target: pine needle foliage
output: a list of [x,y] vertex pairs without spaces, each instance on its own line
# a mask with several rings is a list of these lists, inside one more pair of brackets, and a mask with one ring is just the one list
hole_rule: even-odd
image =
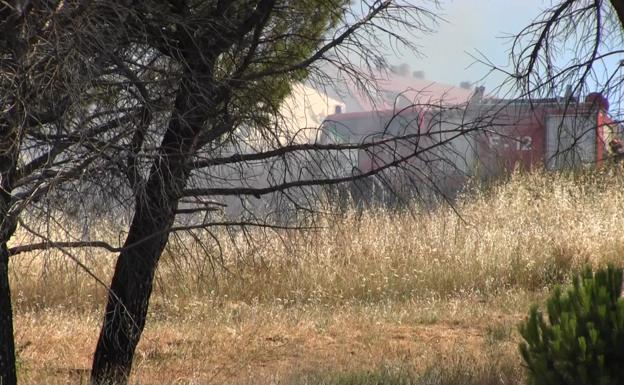
[[520,345],[520,351],[527,368],[527,380],[530,385],[607,385],[624,384],[624,372],[620,369],[624,361],[624,301],[621,297],[622,279],[622,269],[609,266],[594,272],[587,267],[580,276],[574,278],[572,286],[564,292],[558,286],[547,302],[547,323],[543,314],[535,305],[525,322],[520,325],[520,332],[524,340]]

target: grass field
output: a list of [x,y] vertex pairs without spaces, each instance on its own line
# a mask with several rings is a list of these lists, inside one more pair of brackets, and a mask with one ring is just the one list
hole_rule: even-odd
[[[518,352],[517,324],[524,318],[531,303],[543,301],[554,285],[564,283],[586,264],[624,263],[624,177],[617,169],[588,174],[548,174],[514,175],[506,182],[466,195],[453,207],[443,207],[429,212],[415,207],[397,212],[378,210],[334,216],[318,215],[311,224],[318,228],[305,232],[250,229],[246,234],[217,231],[212,234],[182,234],[171,241],[160,267],[147,326],[135,360],[132,383],[143,384],[417,384],[520,384],[524,379]],[[43,255],[20,255],[11,262],[20,381],[24,384],[53,384],[85,383],[99,329],[106,290],[65,255],[54,253]],[[114,254],[74,254],[106,283],[110,277]]]

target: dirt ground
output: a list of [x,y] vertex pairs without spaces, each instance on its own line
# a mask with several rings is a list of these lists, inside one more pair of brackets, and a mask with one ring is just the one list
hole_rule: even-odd
[[[286,379],[305,373],[367,370],[385,365],[401,365],[417,371],[438,364],[460,360],[478,361],[495,359],[502,356],[516,358],[518,338],[515,325],[522,317],[522,312],[505,310],[500,304],[471,303],[464,301],[460,310],[457,304],[435,305],[420,312],[417,308],[412,311],[399,310],[401,305],[359,307],[347,306],[325,309],[317,307],[307,309],[238,304],[227,304],[211,314],[208,307],[161,317],[152,313],[135,358],[132,383],[149,384],[175,383],[180,384],[261,384],[282,383]],[[21,382],[27,384],[51,383],[56,384],[87,383],[89,366],[99,329],[99,314],[73,314],[59,309],[55,311],[19,314],[16,323],[19,371]]]

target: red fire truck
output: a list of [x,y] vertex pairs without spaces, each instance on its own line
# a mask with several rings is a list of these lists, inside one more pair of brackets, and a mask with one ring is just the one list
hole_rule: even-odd
[[451,193],[460,189],[468,178],[491,178],[519,167],[526,169],[545,167],[550,170],[590,166],[599,167],[613,155],[613,148],[621,133],[621,127],[608,116],[609,103],[600,93],[588,94],[582,102],[572,98],[512,100],[473,97],[467,104],[452,107],[412,106],[400,109],[337,114],[328,116],[324,124],[324,141],[342,143],[379,143],[358,151],[354,172],[366,174],[379,170],[381,178],[394,179],[391,183],[405,184],[406,178],[390,178],[387,173],[395,167],[412,176],[411,181],[418,180],[417,187],[428,186],[445,193]]

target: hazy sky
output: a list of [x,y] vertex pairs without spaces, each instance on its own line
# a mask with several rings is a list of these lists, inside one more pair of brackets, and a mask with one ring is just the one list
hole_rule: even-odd
[[[508,53],[511,43],[509,36],[518,32],[532,21],[551,2],[542,0],[441,0],[441,15],[446,21],[439,24],[436,34],[425,36],[417,42],[422,48],[423,59],[410,55],[394,59],[398,62],[408,62],[412,70],[424,70],[426,79],[456,85],[463,81],[476,82],[488,72],[487,68],[479,64],[475,64],[469,53],[476,54],[478,50],[496,64],[505,65],[508,61]],[[491,89],[502,80],[500,74],[480,82]]]

